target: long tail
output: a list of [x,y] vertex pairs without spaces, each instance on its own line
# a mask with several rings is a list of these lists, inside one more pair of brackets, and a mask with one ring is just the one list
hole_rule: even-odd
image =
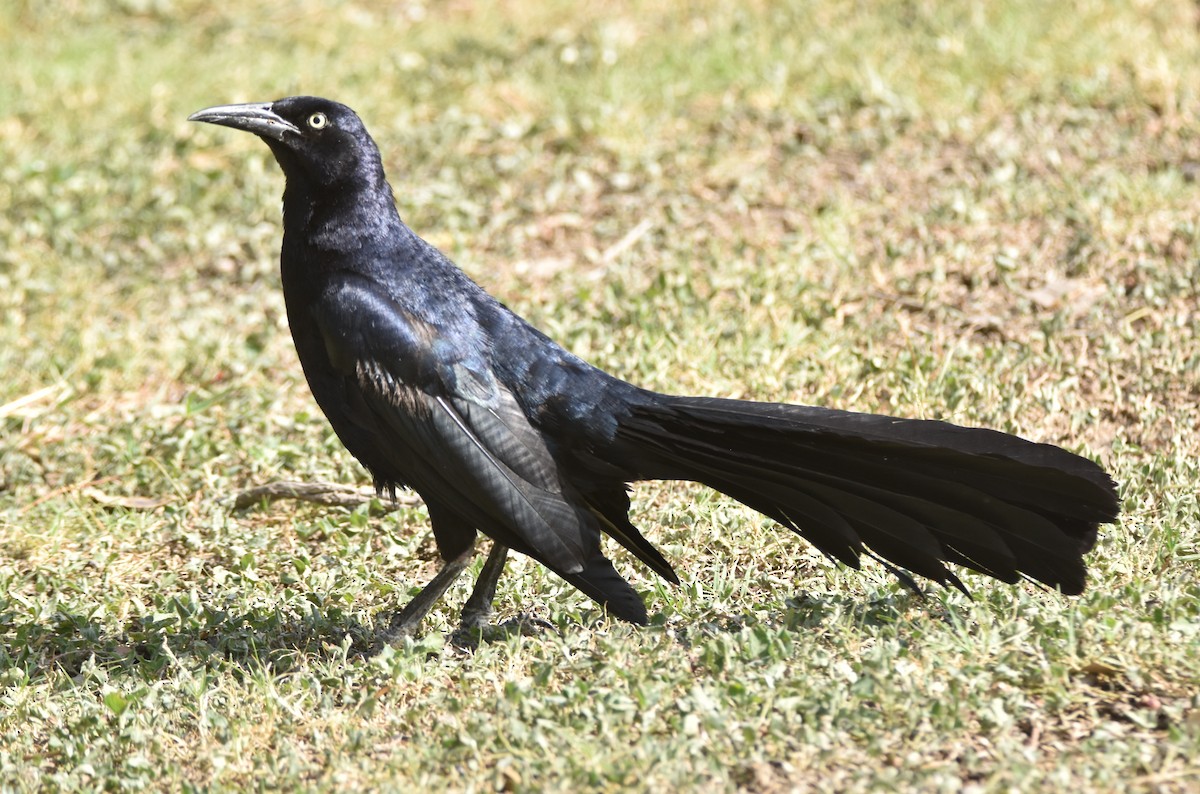
[[648,478],[685,479],[701,482],[730,496],[799,533],[827,555],[858,569],[863,553],[879,558],[910,587],[918,589],[907,571],[966,591],[962,583],[943,563],[955,563],[1013,584],[1025,576],[1074,595],[1084,590],[1086,574],[1082,556],[1094,546],[1098,525],[1115,521],[1120,507],[1114,482],[1097,464],[1060,448],[985,429],[964,428],[938,421],[912,420],[793,405],[655,395],[653,400],[634,407],[617,429],[617,445],[641,461]]

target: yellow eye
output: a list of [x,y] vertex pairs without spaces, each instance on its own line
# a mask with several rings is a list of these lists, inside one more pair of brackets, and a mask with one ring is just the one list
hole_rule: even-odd
[[325,114],[318,112],[312,114],[307,121],[308,125],[313,129],[318,130],[322,129],[328,125],[328,119]]

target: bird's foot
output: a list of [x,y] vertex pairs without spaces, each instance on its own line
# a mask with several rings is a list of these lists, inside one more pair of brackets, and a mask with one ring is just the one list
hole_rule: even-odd
[[384,645],[394,645],[407,638],[411,638],[416,636],[422,616],[414,620],[402,613],[397,613],[382,627],[377,630],[376,637],[379,642]]
[[457,558],[447,561],[430,582],[401,610],[393,616],[386,626],[377,632],[381,643],[394,644],[405,638],[414,636],[421,622],[465,568],[471,557],[474,549],[468,549]]
[[558,628],[548,621],[524,614],[497,624],[491,624],[487,619],[488,615],[469,614],[465,612],[460,627],[451,634],[449,639],[450,643],[460,648],[472,650],[476,648],[482,643],[490,643],[504,640],[516,636],[536,636],[547,631],[558,633]]

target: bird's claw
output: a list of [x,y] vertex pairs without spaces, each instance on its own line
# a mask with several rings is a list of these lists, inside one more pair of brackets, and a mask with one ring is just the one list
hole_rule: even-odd
[[411,638],[415,636],[419,625],[419,621],[404,620],[403,616],[397,615],[383,628],[377,631],[377,640],[384,645],[395,645],[405,639]]
[[450,643],[458,647],[468,649],[475,649],[482,643],[488,643],[500,641],[516,636],[536,636],[547,631],[558,633],[557,627],[548,621],[526,614],[522,614],[498,624],[492,624],[487,621],[487,615],[464,614],[461,626],[450,635]]

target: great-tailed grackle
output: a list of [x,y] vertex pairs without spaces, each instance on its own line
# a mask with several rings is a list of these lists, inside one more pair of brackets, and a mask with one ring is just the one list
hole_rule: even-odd
[[1094,546],[1098,525],[1115,521],[1120,507],[1113,481],[1097,464],[1059,448],[991,430],[804,406],[664,395],[641,389],[595,368],[568,352],[498,302],[401,221],[377,149],[356,113],[344,105],[315,97],[292,97],[269,103],[212,107],[189,118],[248,131],[264,139],[284,171],[282,281],[290,326],[301,363],[315,398],[346,447],[369,470],[380,492],[408,485],[425,500],[444,569],[392,622],[392,633],[411,632],[468,562],[478,530],[497,542],[463,614],[465,623],[487,617],[508,547],[535,558],[623,620],[643,625],[648,617],[642,600],[600,551],[605,532],[668,582],[679,582],[671,566],[629,520],[628,483],[651,479],[693,480],[715,488],[802,535],[828,556],[857,568],[864,553],[874,556],[915,589],[911,573],[966,590],[946,561],[1013,583],[1027,577],[1075,595],[1085,587],[1083,555]]

